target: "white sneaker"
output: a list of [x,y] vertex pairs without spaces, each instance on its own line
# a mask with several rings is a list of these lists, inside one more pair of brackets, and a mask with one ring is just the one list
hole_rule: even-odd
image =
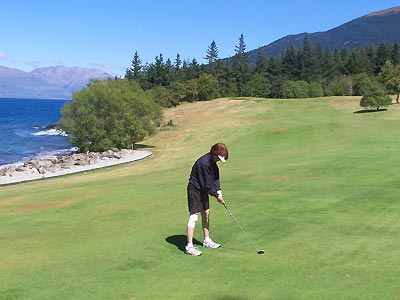
[[203,253],[196,248],[197,247],[192,246],[188,247],[188,246],[185,247],[186,251],[186,255],[187,254],[194,256],[199,256]]
[[208,248],[218,248],[222,245],[217,243],[216,243],[210,239],[207,241],[203,241],[203,247]]

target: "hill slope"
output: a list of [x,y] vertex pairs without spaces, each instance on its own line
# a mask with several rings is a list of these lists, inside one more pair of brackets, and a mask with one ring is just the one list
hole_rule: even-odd
[[[366,46],[377,46],[381,43],[392,45],[395,41],[400,43],[400,12],[400,6],[389,9],[375,12],[374,12],[353,20],[330,30],[323,32],[309,33],[311,43],[315,45],[319,42],[323,48],[327,47],[332,51],[336,48],[341,49],[345,47],[349,49]],[[277,56],[291,45],[299,49],[303,48],[304,32],[299,34],[289,35],[260,48],[248,52],[249,56],[251,62],[255,62],[258,51],[264,52],[270,57]]]

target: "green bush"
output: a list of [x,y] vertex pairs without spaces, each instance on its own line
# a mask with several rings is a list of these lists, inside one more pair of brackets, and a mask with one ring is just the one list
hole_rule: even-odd
[[256,97],[262,97],[266,98],[270,96],[271,86],[270,82],[265,74],[255,73],[250,80],[246,85],[246,94],[247,96]]
[[58,127],[68,133],[70,144],[79,148],[79,152],[94,151],[104,151],[113,148],[129,148],[134,144],[142,140],[147,135],[153,135],[156,131],[156,127],[161,124],[162,114],[161,108],[149,95],[142,90],[137,82],[125,80],[114,80],[110,79],[105,81],[92,81],[87,88],[81,90],[75,93],[73,97],[73,102],[65,105],[62,109],[62,118]]

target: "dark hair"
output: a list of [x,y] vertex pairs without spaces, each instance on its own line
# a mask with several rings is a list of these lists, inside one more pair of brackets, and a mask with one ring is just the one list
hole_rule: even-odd
[[229,154],[228,150],[225,144],[223,143],[219,143],[215,144],[211,147],[210,152],[213,155],[220,155],[224,157],[226,161],[227,159],[228,161]]

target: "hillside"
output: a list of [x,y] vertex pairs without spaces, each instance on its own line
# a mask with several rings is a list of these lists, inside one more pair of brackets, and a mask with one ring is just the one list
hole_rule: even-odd
[[21,98],[44,99],[72,99],[72,93],[86,86],[90,79],[104,79],[110,77],[110,75],[99,70],[87,68],[56,66],[36,69],[30,72],[26,72],[19,70],[0,66],[0,98]]
[[[400,6],[393,8],[370,13],[359,18],[353,20],[330,30],[323,32],[308,33],[312,44],[317,45],[318,41],[323,48],[328,47],[332,52],[335,48],[339,49],[346,48],[350,50],[355,48],[367,46],[373,46],[377,47],[380,43],[389,44],[396,42],[400,42],[400,31],[397,29],[400,28]],[[301,33],[286,36],[265,46],[259,48],[248,52],[251,63],[256,61],[258,51],[266,53],[268,57],[277,56],[284,50],[291,46],[301,49],[303,45],[304,35],[307,33]]]

